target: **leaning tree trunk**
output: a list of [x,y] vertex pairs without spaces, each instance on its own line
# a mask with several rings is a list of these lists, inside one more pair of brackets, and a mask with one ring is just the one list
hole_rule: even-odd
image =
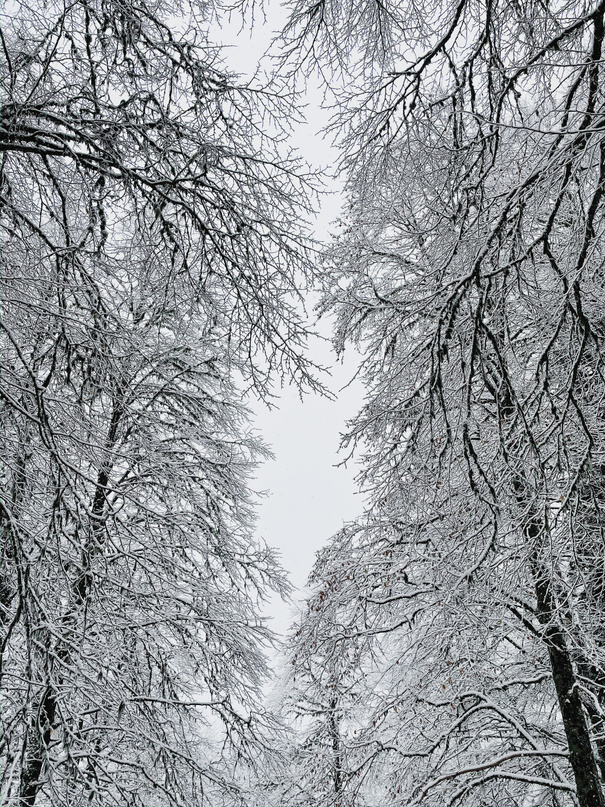
[[[580,682],[575,669],[565,634],[560,624],[561,610],[558,605],[552,583],[552,573],[541,560],[541,549],[548,534],[547,523],[537,512],[530,488],[525,478],[518,471],[514,471],[513,485],[516,501],[524,511],[531,513],[523,525],[523,534],[529,554],[529,559],[536,597],[537,617],[542,629],[542,636],[548,652],[553,681],[568,745],[570,762],[574,775],[580,807],[605,807],[605,799],[599,774],[599,769],[587,717],[580,694]],[[503,414],[510,416],[513,410],[511,391],[504,396]]]
[[526,537],[533,546],[531,562],[536,595],[538,619],[543,629],[543,636],[548,651],[553,680],[568,744],[570,761],[574,774],[580,807],[605,807],[605,799],[601,785],[597,761],[591,740],[589,725],[580,695],[579,683],[565,635],[558,622],[558,611],[548,570],[539,561],[537,548],[543,531],[537,520],[532,519],[525,529]]

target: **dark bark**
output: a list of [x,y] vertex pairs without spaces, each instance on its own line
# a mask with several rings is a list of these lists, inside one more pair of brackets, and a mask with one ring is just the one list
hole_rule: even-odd
[[[594,619],[595,624],[601,623],[605,603],[605,465],[590,466],[590,472],[579,489],[578,506],[581,516],[582,534],[574,541],[576,561],[581,570],[584,583],[584,590],[581,595],[582,605],[586,610],[588,619]],[[584,699],[584,706],[589,717],[598,754],[598,762],[603,783],[605,780],[605,671],[602,665],[594,662],[580,648],[576,648],[576,665],[583,682],[590,693]],[[605,647],[605,636],[601,628],[594,631],[594,640],[602,654]],[[599,413],[599,417],[605,418],[605,411]]]
[[335,802],[338,807],[341,803],[340,799],[342,791],[342,765],[340,745],[340,736],[337,713],[337,709],[338,703],[335,697],[330,702],[329,725],[329,730],[332,742],[334,774],[334,782]]
[[42,782],[42,773],[52,732],[52,728],[55,722],[56,701],[52,688],[47,685],[34,710],[27,731],[23,767],[22,765],[19,795],[19,807],[34,807],[35,801]]
[[[101,548],[103,541],[103,523],[106,506],[109,481],[113,463],[111,456],[118,438],[118,430],[124,411],[121,398],[115,402],[105,445],[105,455],[103,464],[98,473],[90,510],[91,522],[89,539],[82,555],[82,568],[73,585],[73,603],[65,612],[61,621],[63,628],[70,632],[91,593],[93,578],[91,565],[93,557]],[[56,700],[52,688],[49,683],[33,712],[27,731],[20,782],[19,807],[34,807],[38,792],[43,784],[43,768],[52,731],[55,726]],[[57,657],[61,663],[69,662],[72,648],[64,641],[56,650]]]
[[[552,589],[550,574],[539,561],[538,548],[543,532],[542,526],[537,518],[532,518],[525,529],[526,540],[533,547],[531,560],[536,594],[538,619],[543,629],[543,637],[548,651],[553,680],[568,744],[570,762],[574,775],[580,807],[605,807],[605,796],[601,785],[597,763],[591,741],[590,730],[580,695],[579,683],[565,636],[558,622],[558,609]],[[524,496],[517,485],[517,498]]]
[[[531,513],[523,528],[524,539],[529,552],[532,575],[536,594],[537,616],[542,629],[542,636],[547,648],[555,690],[568,745],[569,759],[574,775],[579,807],[605,807],[605,800],[595,751],[592,744],[590,728],[580,694],[580,681],[574,666],[571,652],[559,621],[561,611],[552,587],[552,571],[546,568],[541,560],[541,550],[547,530],[544,520],[536,513],[531,489],[523,475],[517,471],[513,478],[514,494],[517,502],[523,510]],[[507,375],[503,372],[500,400],[500,410],[504,420],[512,421],[515,410],[512,390],[507,381]]]

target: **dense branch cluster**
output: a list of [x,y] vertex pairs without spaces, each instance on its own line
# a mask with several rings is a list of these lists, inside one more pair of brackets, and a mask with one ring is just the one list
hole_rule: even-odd
[[71,3],[12,3],[2,30],[1,204],[3,301],[2,348],[2,631],[0,778],[3,804],[212,805],[245,801],[251,772],[275,745],[276,721],[261,707],[261,687],[268,673],[262,647],[272,640],[259,608],[270,590],[284,592],[287,586],[273,553],[255,541],[248,476],[265,450],[251,431],[241,396],[245,385],[266,396],[271,372],[285,373],[297,382],[314,384],[301,349],[305,334],[296,303],[308,266],[304,233],[291,225],[306,205],[305,180],[297,177],[294,164],[280,159],[276,115],[286,114],[286,101],[274,93],[237,86],[201,33],[201,8],[179,8],[187,32],[177,35],[167,23],[169,9],[155,3],[81,0]]
[[[293,641],[298,711],[306,715],[310,732],[338,717],[338,754],[331,753],[325,792],[316,804],[563,804],[602,805],[605,768],[603,619],[605,447],[605,300],[603,3],[507,3],[462,1],[456,4],[296,4],[287,34],[296,69],[310,68],[336,48],[342,57],[334,67],[349,72],[337,99],[350,206],[340,236],[327,253],[325,307],[337,315],[335,345],[340,352],[351,342],[359,348],[368,392],[365,406],[350,424],[345,446],[363,451],[361,482],[370,502],[365,516],[336,536],[315,567],[318,587]],[[354,697],[347,675],[334,689],[331,676],[362,646],[362,657],[355,662],[362,693]],[[320,676],[311,671],[316,644],[326,663]],[[334,705],[321,716],[314,706],[321,699]],[[350,29],[364,30],[350,49]],[[302,761],[310,782],[314,763]]]
[[[2,30],[1,198],[3,304],[0,418],[2,445],[0,623],[2,627],[0,785],[3,802],[20,807],[76,805],[151,807],[244,804],[350,807],[366,805],[605,806],[605,105],[604,0],[313,1],[293,0],[282,40],[280,74],[269,88],[239,85],[204,34],[215,7],[131,0],[17,1],[8,10]],[[339,234],[324,251],[319,270],[323,312],[333,317],[335,350],[358,349],[367,394],[363,407],[347,427],[343,448],[360,459],[365,511],[321,550],[310,579],[311,594],[290,639],[280,715],[261,705],[268,672],[263,649],[273,638],[259,612],[267,593],[288,588],[273,552],[254,539],[250,472],[267,451],[250,429],[245,391],[267,398],[274,377],[317,388],[304,347],[307,329],[298,311],[313,256],[300,222],[309,211],[308,182],[279,145],[296,81],[318,70],[334,102],[347,200]]]

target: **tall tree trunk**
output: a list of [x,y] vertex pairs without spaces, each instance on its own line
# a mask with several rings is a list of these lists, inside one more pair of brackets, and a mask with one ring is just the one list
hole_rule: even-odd
[[[99,552],[103,542],[103,523],[106,507],[109,478],[113,465],[111,454],[117,441],[120,422],[124,413],[121,397],[115,401],[106,441],[103,461],[97,477],[90,510],[91,525],[88,539],[82,553],[81,568],[77,577],[72,586],[72,604],[68,606],[61,619],[61,627],[70,633],[90,594],[93,580],[91,565],[93,556]],[[43,783],[42,774],[48,746],[55,723],[56,709],[56,700],[52,685],[48,683],[43,694],[36,702],[27,728],[19,792],[19,807],[34,807],[37,795]],[[56,655],[61,663],[69,663],[71,656],[71,648],[68,642],[63,641],[56,648]],[[119,395],[123,394],[120,388]]]
[[592,746],[589,727],[580,694],[579,684],[565,636],[557,621],[556,605],[553,600],[551,583],[545,570],[536,564],[533,568],[536,594],[538,619],[543,628],[551,666],[553,679],[569,749],[569,756],[576,783],[579,803],[581,807],[605,807],[605,799],[601,785],[596,757]]
[[[514,497],[522,512],[529,513],[522,527],[523,536],[529,555],[529,562],[536,596],[537,616],[549,657],[553,681],[569,750],[569,760],[573,771],[580,807],[605,807],[605,798],[599,773],[598,759],[592,741],[589,722],[580,694],[580,683],[560,620],[562,614],[552,584],[552,570],[546,567],[541,558],[541,551],[548,533],[547,523],[537,510],[535,497],[525,471],[511,466]],[[512,423],[516,412],[512,388],[503,363],[497,376],[499,383],[493,389],[499,408],[502,421]],[[505,457],[508,463],[511,453],[506,445]],[[500,347],[504,344],[504,333],[499,333]]]
[[329,731],[332,743],[334,774],[333,779],[334,783],[335,803],[336,807],[341,807],[342,785],[342,764],[340,742],[340,735],[339,722],[337,714],[338,701],[335,696],[330,702],[329,723]]
[[21,772],[19,795],[19,807],[34,807],[37,795],[42,783],[42,773],[52,732],[52,728],[55,722],[56,702],[52,687],[48,685],[40,697],[35,702],[26,735],[24,754],[24,759]]
[[[596,756],[591,740],[589,725],[580,695],[579,683],[565,635],[559,623],[560,614],[552,587],[551,573],[544,566],[539,557],[539,549],[545,534],[545,525],[537,515],[533,515],[524,526],[524,535],[531,552],[530,559],[536,597],[538,619],[543,630],[543,636],[548,652],[552,675],[568,745],[570,762],[574,775],[580,807],[605,807],[605,797],[601,784]],[[518,503],[527,506],[528,498],[525,484],[518,478],[514,485]]]

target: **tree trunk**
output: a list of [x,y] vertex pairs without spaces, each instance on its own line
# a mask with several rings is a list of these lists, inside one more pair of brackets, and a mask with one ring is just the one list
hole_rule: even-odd
[[[543,629],[544,640],[547,646],[553,679],[568,745],[570,763],[572,767],[576,784],[579,807],[605,807],[605,799],[600,780],[596,757],[592,746],[589,728],[579,691],[579,684],[565,636],[557,620],[557,610],[549,574],[540,562],[538,556],[538,545],[543,529],[537,518],[532,518],[524,529],[529,544],[533,547],[531,561],[536,594],[538,619]],[[522,495],[517,488],[518,497]]]
[[21,772],[19,796],[19,807],[33,807],[40,787],[43,767],[55,719],[56,703],[53,691],[48,685],[33,711],[27,731],[24,753],[24,761]]
[[[103,516],[105,511],[110,472],[113,466],[111,455],[116,443],[119,425],[124,412],[121,400],[115,402],[106,442],[104,462],[98,473],[90,511],[91,519],[90,535],[82,554],[82,568],[72,587],[73,604],[69,606],[61,619],[62,629],[69,628],[75,624],[79,611],[83,609],[90,594],[93,580],[91,566],[92,556],[99,551],[103,541]],[[27,730],[20,784],[19,807],[34,807],[37,794],[43,783],[41,778],[46,751],[55,724],[56,700],[52,689],[49,684],[33,713]],[[64,663],[70,660],[71,653],[69,643],[63,642],[56,649],[57,657]]]
[[337,715],[338,700],[334,697],[330,702],[329,723],[329,731],[332,742],[334,773],[334,783],[335,803],[336,807],[340,807],[341,803],[342,787],[342,764],[340,744],[340,736],[339,723]]

